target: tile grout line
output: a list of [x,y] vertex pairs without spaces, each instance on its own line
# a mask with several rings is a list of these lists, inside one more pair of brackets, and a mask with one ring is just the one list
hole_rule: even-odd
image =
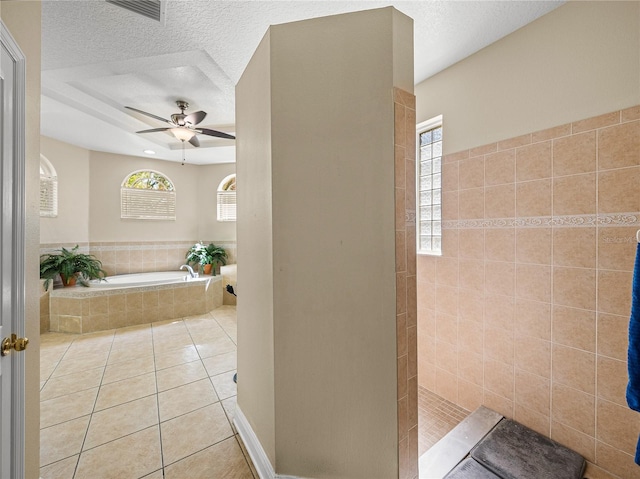
[[[85,452],[84,448],[88,437],[88,433],[93,419],[93,415],[99,412],[107,411],[123,404],[127,404],[144,398],[148,398],[155,393],[156,399],[156,403],[158,408],[157,425],[159,431],[161,425],[158,380],[157,373],[158,375],[157,363],[155,354],[157,345],[156,340],[158,338],[153,335],[153,326],[150,322],[149,329],[151,332],[150,340],[152,348],[154,373],[156,384],[154,393],[117,404],[112,405],[96,412],[96,407],[101,392],[105,386],[143,375],[148,373],[135,374],[132,376],[108,383],[104,382],[109,365],[109,361],[113,356],[115,350],[117,334],[114,333],[110,335],[108,347],[108,351],[104,365],[99,367],[103,368],[93,405],[91,413],[89,415],[89,421],[83,435],[81,448],[74,468],[73,474],[74,478],[78,471],[79,462],[82,454]],[[202,366],[206,372],[216,396],[216,401],[207,405],[196,408],[195,410],[199,410],[219,402],[225,414],[225,418],[228,424],[231,424],[231,434],[227,437],[220,440],[188,455],[174,462],[178,462],[186,458],[233,437],[238,442],[237,435],[232,426],[229,413],[222,404],[224,400],[233,398],[235,395],[230,396],[222,400],[212,382],[212,378],[204,365],[204,361],[196,347]],[[133,431],[120,437],[114,438],[102,444],[99,444],[87,450],[92,450],[139,432],[156,426],[155,424],[137,431]],[[223,332],[225,337],[233,343],[234,349],[237,347],[235,342],[228,331],[223,327],[213,315],[208,315],[209,318],[214,319],[217,326]],[[193,332],[189,327],[183,317],[179,320],[184,327],[185,331],[189,334],[190,346],[194,346],[195,342],[193,334],[197,333],[197,331]],[[56,363],[60,363],[67,353],[72,350],[72,346],[80,344],[75,342],[79,338],[74,338],[70,343],[66,345],[65,349],[61,356],[61,360]],[[52,462],[41,466],[42,467],[51,465],[70,458],[75,454],[63,458],[59,458]],[[160,441],[161,451],[161,469],[164,475],[165,464],[162,448],[162,443]],[[240,446],[240,450],[243,455],[244,461],[253,476],[253,472],[246,456]],[[226,371],[219,372],[216,376],[222,376],[234,370],[230,369]],[[158,472],[160,469],[144,473],[147,475]],[[167,389],[170,390],[186,385],[185,384]],[[80,392],[88,390],[93,388],[85,388],[76,392]],[[130,360],[124,360],[114,364],[124,363]],[[223,354],[223,353],[211,356],[214,358]],[[191,384],[199,380],[187,382],[186,384]],[[46,380],[42,387],[44,388],[46,384]],[[95,368],[90,368],[84,371],[98,368]],[[188,414],[184,413],[176,417]],[[52,399],[63,396],[57,396]],[[161,441],[161,432],[159,432],[160,436]],[[165,370],[172,366],[168,366]],[[82,370],[77,372],[83,372]],[[176,418],[174,417],[171,420]]]
[[158,375],[157,377],[158,370],[156,364],[155,346],[154,329],[153,323],[151,323],[151,342],[153,358],[154,374],[155,382],[157,414],[158,423],[157,424],[158,430],[158,434],[160,450],[160,461],[162,476],[165,477],[164,449],[162,439],[162,432],[160,412],[159,394],[158,385]]
[[[190,330],[186,324],[184,324],[192,341],[196,350],[199,359],[204,369],[207,374],[207,378],[212,387],[218,401],[223,409],[224,413],[226,418],[227,416],[226,411],[222,405],[222,400],[217,390],[216,389],[211,377],[204,363],[204,359],[201,354],[199,349],[197,347]],[[223,329],[215,319],[211,313],[211,317],[221,329]],[[232,432],[233,430],[233,425],[231,424]],[[231,423],[228,418],[226,419]]]
[[[111,339],[111,342],[107,356],[98,388],[92,409],[82,442],[78,456],[78,459],[75,466],[72,478],[76,478],[75,477],[78,471],[78,469],[86,441],[92,421],[95,410],[102,385],[108,362],[109,357],[111,353],[113,347],[113,343],[115,336],[115,331]],[[74,343],[75,342],[78,338],[74,339]]]

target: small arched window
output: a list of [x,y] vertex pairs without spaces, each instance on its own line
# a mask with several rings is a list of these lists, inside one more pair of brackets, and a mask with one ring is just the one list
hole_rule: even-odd
[[217,221],[236,221],[236,175],[232,174],[224,178],[219,185],[217,191]]
[[138,170],[128,175],[121,184],[121,218],[126,219],[161,220],[176,220],[175,210],[176,200],[175,187],[170,179],[162,173],[150,170]]
[[50,162],[44,155],[40,154],[40,217],[57,217],[58,213],[58,183],[57,174],[53,166]]

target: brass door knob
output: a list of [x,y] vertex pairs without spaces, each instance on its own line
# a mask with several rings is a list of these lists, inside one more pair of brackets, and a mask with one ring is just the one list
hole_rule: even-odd
[[25,350],[29,342],[28,338],[18,338],[16,334],[12,334],[10,338],[3,338],[0,348],[0,356],[6,356],[12,349],[16,351],[21,351]]

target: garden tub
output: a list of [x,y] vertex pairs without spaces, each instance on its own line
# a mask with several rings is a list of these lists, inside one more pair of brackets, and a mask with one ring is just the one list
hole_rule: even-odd
[[50,331],[73,333],[84,333],[111,329],[204,314],[222,305],[224,288],[222,276],[201,276],[193,279],[186,271],[172,271],[168,272],[140,273],[107,277],[105,281],[91,282],[89,287],[79,286],[55,289],[49,293]]
[[165,272],[156,272],[142,273],[126,274],[106,277],[102,280],[94,280],[90,281],[90,288],[123,288],[141,286],[164,285],[162,284],[178,283],[208,279],[213,278],[210,276],[200,276],[197,278],[192,278],[187,271],[167,271]]

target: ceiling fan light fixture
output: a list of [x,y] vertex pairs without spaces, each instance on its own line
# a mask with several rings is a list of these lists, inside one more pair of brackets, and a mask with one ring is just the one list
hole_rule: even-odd
[[235,136],[208,128],[194,127],[206,118],[207,113],[203,111],[198,111],[186,115],[184,112],[189,106],[187,102],[179,99],[176,103],[181,112],[172,115],[170,120],[161,117],[130,106],[123,107],[162,122],[169,125],[168,127],[146,129],[135,132],[141,134],[145,133],[166,132],[171,132],[175,138],[181,141],[184,149],[184,142],[187,141],[194,147],[200,147],[200,142],[197,135],[201,134],[214,137],[234,140]]
[[188,141],[197,134],[193,131],[186,128],[173,128],[169,130],[171,131],[171,133],[178,139],[182,141]]

